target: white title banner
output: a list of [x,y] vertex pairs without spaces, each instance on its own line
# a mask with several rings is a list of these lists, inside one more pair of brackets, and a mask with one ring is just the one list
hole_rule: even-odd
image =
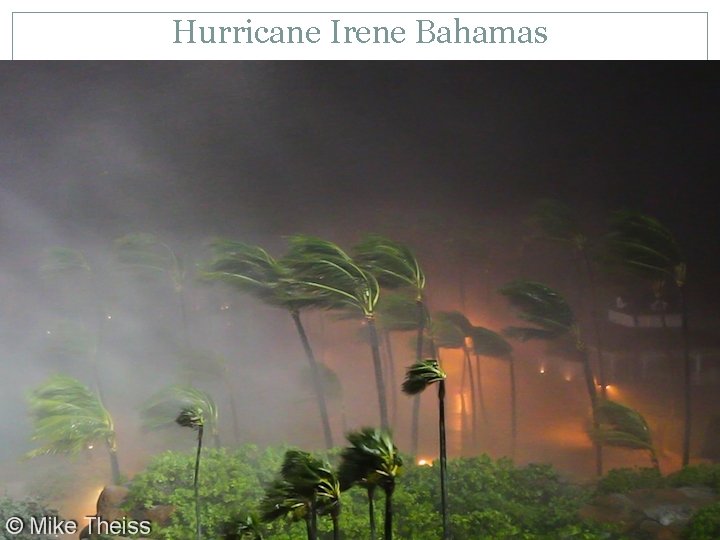
[[307,12],[289,13],[267,12],[132,12],[13,12],[12,17],[12,58],[25,60],[38,59],[62,60],[127,59],[135,60],[158,59],[439,59],[678,59],[689,60],[706,59],[708,55],[708,14],[703,12],[530,12],[526,13],[474,12]]

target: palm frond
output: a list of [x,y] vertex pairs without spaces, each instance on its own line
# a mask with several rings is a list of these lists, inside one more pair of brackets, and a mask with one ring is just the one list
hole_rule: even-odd
[[30,413],[34,428],[32,439],[41,443],[40,447],[27,454],[33,456],[44,454],[75,454],[95,442],[102,442],[112,447],[115,443],[115,434],[112,419],[96,394],[78,380],[68,376],[56,375],[29,393]]
[[550,240],[567,243],[571,243],[580,249],[584,248],[587,241],[587,239],[582,232],[575,216],[570,208],[566,205],[556,200],[547,198],[538,200],[533,207],[530,218],[530,223],[536,230],[536,234]]
[[601,444],[611,446],[618,446],[637,449],[652,450],[653,444],[650,429],[644,417],[636,410],[611,400],[599,400],[596,409],[596,417],[599,424],[599,429],[591,433],[592,438]]
[[425,390],[428,385],[446,378],[446,374],[440,367],[436,359],[427,359],[414,364],[407,369],[406,377],[402,385],[403,392],[409,395],[415,395]]
[[160,390],[145,402],[141,410],[143,425],[146,429],[151,430],[169,427],[176,424],[186,427],[197,427],[201,424],[211,432],[216,432],[218,425],[218,411],[214,401],[209,394],[199,389],[189,386],[173,385]]
[[353,252],[358,265],[374,275],[381,286],[391,288],[410,287],[420,296],[425,286],[425,276],[415,256],[407,246],[379,235],[370,235],[354,247]]
[[498,333],[483,327],[476,326],[471,328],[470,337],[472,338],[473,350],[477,355],[499,358],[506,358],[512,351],[512,346]]
[[66,247],[56,246],[46,250],[43,262],[40,269],[41,275],[45,277],[54,277],[60,275],[76,272],[91,272],[92,270],[85,256],[81,251]]
[[365,427],[358,431],[347,433],[347,439],[350,445],[341,452],[338,476],[340,487],[345,490],[356,484],[363,485],[386,485],[393,482],[400,473],[403,463],[402,459],[390,433],[375,428]]
[[500,291],[518,311],[518,317],[556,335],[561,335],[571,330],[574,323],[574,314],[565,300],[560,294],[543,284],[525,280],[517,280],[502,287]]
[[444,348],[455,349],[464,347],[466,334],[464,329],[457,324],[457,319],[448,312],[438,312],[433,314],[429,331],[435,344],[439,348]]

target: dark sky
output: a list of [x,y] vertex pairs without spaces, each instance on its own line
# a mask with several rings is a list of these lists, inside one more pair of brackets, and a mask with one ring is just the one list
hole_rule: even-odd
[[288,233],[351,234],[355,231],[396,229],[434,233],[444,226],[489,232],[493,224],[521,222],[532,199],[548,195],[566,201],[598,223],[606,211],[625,205],[657,215],[686,243],[697,268],[717,270],[720,224],[715,186],[720,179],[718,160],[718,65],[713,63],[495,62],[179,62],[27,63],[0,64],[0,179],[5,199],[10,195],[61,227],[114,237],[131,229],[186,235]]

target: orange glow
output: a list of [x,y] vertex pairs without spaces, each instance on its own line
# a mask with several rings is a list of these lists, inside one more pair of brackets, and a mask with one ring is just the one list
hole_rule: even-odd
[[428,458],[427,459],[423,458],[419,458],[421,459],[418,459],[417,464],[419,466],[427,466],[432,467],[433,463],[432,459]]
[[546,370],[544,366],[541,366],[539,369],[539,373],[541,374],[545,374],[546,372]]
[[566,374],[564,377],[564,380],[567,382],[571,382],[572,380],[572,376],[570,374]]

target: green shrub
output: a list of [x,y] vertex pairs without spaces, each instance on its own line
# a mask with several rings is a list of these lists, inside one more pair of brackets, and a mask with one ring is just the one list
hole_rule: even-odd
[[620,468],[611,470],[602,478],[598,482],[596,489],[596,494],[626,493],[636,489],[652,489],[666,486],[666,481],[657,469],[653,468]]
[[684,532],[684,538],[687,540],[717,540],[720,536],[720,502],[717,502],[698,511],[691,519]]
[[[7,540],[48,540],[52,536],[29,534],[29,525],[31,517],[40,518],[47,516],[57,516],[57,511],[48,508],[41,503],[33,499],[15,500],[8,497],[0,497],[0,539]],[[18,517],[22,519],[25,525],[23,532],[13,535],[6,531],[5,524],[9,517]]]
[[703,486],[711,488],[720,493],[720,464],[699,464],[695,465],[687,466],[676,472],[668,475],[667,480],[669,484],[674,487],[693,486]]

